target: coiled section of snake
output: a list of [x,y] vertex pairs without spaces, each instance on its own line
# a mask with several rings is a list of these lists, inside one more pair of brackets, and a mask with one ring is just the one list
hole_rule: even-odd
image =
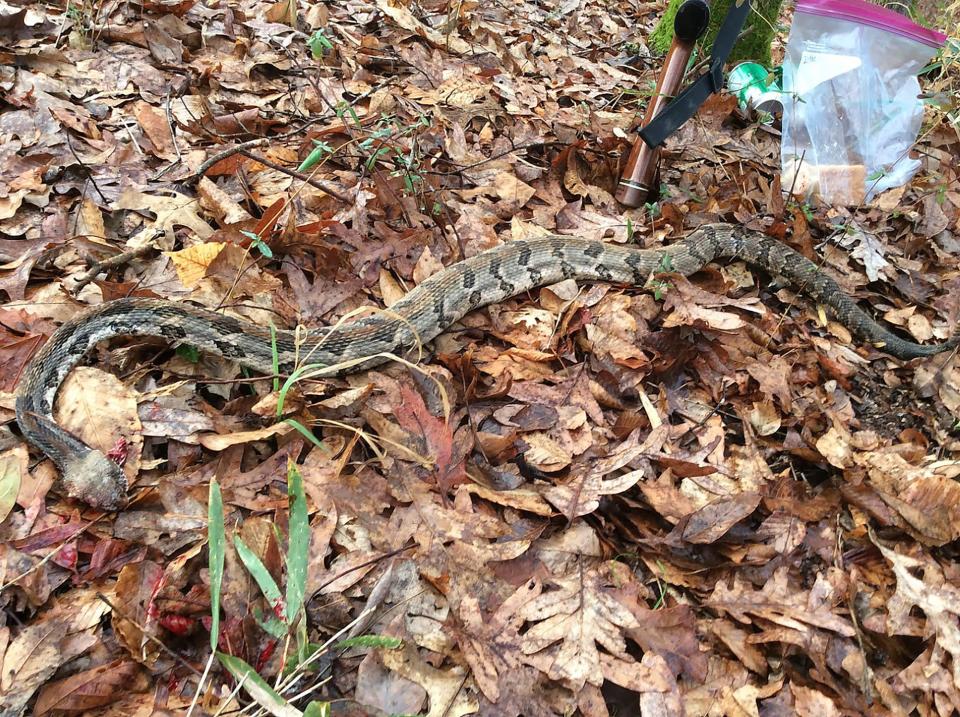
[[[902,339],[876,323],[816,265],[777,240],[730,225],[709,225],[696,230],[687,239],[664,248],[639,249],[573,237],[552,235],[505,244],[451,266],[428,278],[387,311],[334,327],[315,330],[299,340],[292,331],[278,331],[276,346],[282,374],[304,363],[333,366],[362,357],[374,357],[350,370],[368,367],[387,360],[382,354],[400,354],[432,339],[467,312],[533,288],[568,278],[643,286],[656,273],[670,271],[689,276],[716,259],[741,259],[789,282],[822,305],[826,305],[857,338],[901,359],[928,356],[956,347],[960,336],[938,345],[921,345]],[[15,416],[25,437],[50,457],[60,468],[65,492],[99,508],[116,509],[125,502],[127,487],[123,473],[114,462],[57,425],[52,416],[53,401],[65,376],[98,342],[117,336],[155,336],[218,353],[260,373],[272,374],[274,349],[268,329],[210,311],[159,300],[132,298],[108,302],[61,326],[34,358],[18,385]]]

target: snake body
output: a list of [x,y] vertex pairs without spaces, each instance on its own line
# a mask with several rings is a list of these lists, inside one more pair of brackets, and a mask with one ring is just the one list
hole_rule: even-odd
[[811,261],[771,237],[730,225],[710,225],[699,228],[684,240],[663,248],[641,249],[566,236],[551,235],[509,242],[450,266],[425,280],[385,312],[299,335],[292,331],[277,331],[275,345],[268,329],[211,311],[161,300],[130,298],[108,302],[71,321],[64,323],[34,357],[18,385],[15,417],[25,437],[58,465],[67,494],[100,508],[114,509],[125,503],[127,483],[118,465],[56,424],[51,410],[64,376],[99,342],[117,336],[154,336],[212,351],[261,373],[273,374],[274,345],[281,373],[288,374],[304,362],[332,367],[353,361],[350,371],[368,367],[430,340],[469,311],[536,287],[569,278],[644,286],[654,273],[670,271],[689,276],[716,259],[741,259],[791,283],[826,307],[859,339],[902,359],[933,355],[957,346],[960,336],[936,345],[922,345],[905,340],[879,325]]

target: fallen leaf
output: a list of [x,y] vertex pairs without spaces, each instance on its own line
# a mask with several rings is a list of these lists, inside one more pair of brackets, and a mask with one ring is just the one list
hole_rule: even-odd
[[154,154],[162,159],[171,160],[177,158],[174,149],[174,140],[171,134],[171,128],[163,112],[144,101],[139,101],[134,106],[134,114],[153,147]]
[[27,474],[29,462],[29,456],[25,446],[18,446],[0,453],[0,524],[5,520],[16,503],[23,478]]
[[194,287],[206,276],[212,263],[227,245],[221,242],[206,242],[197,244],[182,250],[165,253],[172,261],[182,284],[188,288]]
[[137,406],[137,393],[112,374],[90,367],[79,367],[70,372],[62,385],[54,411],[54,417],[57,423],[89,445],[107,455],[117,455],[121,460],[122,469],[129,483],[133,484],[139,472],[143,442]]
[[700,509],[691,515],[682,532],[683,539],[694,544],[710,544],[719,539],[736,524],[750,515],[758,507],[761,497],[755,493],[743,493],[736,495],[719,499]]
[[405,7],[395,0],[376,0],[376,7],[400,27],[411,32],[415,35],[429,40],[435,47],[447,49],[456,53],[465,54],[471,52],[471,46],[454,32],[442,33],[427,27],[422,23]]
[[824,603],[823,586],[807,592],[791,584],[786,568],[779,568],[759,591],[754,590],[735,575],[732,588],[718,582],[707,603],[714,609],[725,612],[744,624],[752,624],[751,616],[797,631],[803,634],[814,628],[831,631],[850,638],[854,635],[854,629],[848,620],[835,614],[829,605]]
[[522,651],[530,657],[549,649],[546,672],[554,679],[566,680],[578,688],[588,683],[599,686],[604,680],[603,658],[597,648],[598,643],[612,656],[626,662],[631,662],[622,630],[637,628],[639,624],[629,609],[620,603],[611,588],[622,580],[628,580],[629,571],[624,564],[609,562],[597,569],[589,569],[551,580],[550,588],[529,602],[523,610],[523,617],[533,625],[523,634]]
[[50,609],[46,610],[24,627],[11,639],[3,656],[3,669],[0,673],[0,714],[22,714],[35,692],[63,666],[101,642],[95,630],[103,615],[109,611],[108,605],[97,597],[98,588],[73,589],[65,595]]
[[280,422],[254,430],[237,432],[228,434],[201,434],[198,439],[201,445],[211,451],[221,451],[233,446],[286,435],[296,430],[291,424],[284,422]]
[[167,196],[148,194],[133,187],[126,187],[115,204],[115,209],[123,209],[152,212],[156,217],[151,224],[163,232],[168,247],[173,247],[175,239],[175,228],[179,226],[186,227],[193,231],[196,237],[201,240],[206,240],[214,232],[209,224],[201,218],[197,212],[199,205],[197,199],[175,192],[169,192]]
[[123,695],[134,689],[140,675],[140,668],[135,662],[118,660],[109,664],[89,669],[55,682],[48,683],[40,693],[34,706],[34,714],[39,716],[54,713],[64,713],[83,712],[107,706],[115,702]]

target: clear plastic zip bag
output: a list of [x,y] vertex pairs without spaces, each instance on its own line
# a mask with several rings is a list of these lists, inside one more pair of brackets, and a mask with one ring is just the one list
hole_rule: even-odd
[[860,0],[798,0],[783,64],[782,187],[796,196],[837,205],[858,205],[886,189],[907,183],[921,164],[908,155],[921,127],[923,111],[917,75],[945,42],[944,34],[921,27],[900,14]]

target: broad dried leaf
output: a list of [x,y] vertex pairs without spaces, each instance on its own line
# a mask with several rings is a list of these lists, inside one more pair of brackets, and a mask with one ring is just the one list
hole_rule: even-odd
[[587,683],[600,686],[605,678],[599,645],[614,657],[626,662],[631,662],[623,632],[640,626],[630,609],[619,602],[617,591],[624,581],[629,581],[629,570],[621,563],[606,563],[597,568],[589,568],[552,581],[554,589],[547,590],[524,607],[523,616],[532,625],[523,636],[522,650],[527,655],[536,656],[543,651],[549,651],[547,674],[554,679],[568,681],[578,689]]
[[737,523],[751,515],[760,504],[761,496],[755,493],[743,493],[719,499],[700,509],[690,516],[682,532],[682,536],[685,541],[696,544],[709,544],[718,540]]
[[140,674],[140,667],[134,661],[115,661],[115,662],[86,670],[59,681],[47,684],[39,695],[34,707],[34,714],[39,716],[54,713],[78,713],[104,707],[115,702],[134,687]]
[[152,224],[164,233],[168,247],[172,247],[175,240],[175,227],[180,226],[190,228],[199,240],[206,240],[214,231],[197,213],[198,204],[195,198],[171,191],[168,196],[151,195],[128,186],[115,203],[115,208],[151,212],[157,217]]
[[158,646],[149,639],[151,635],[155,637],[157,615],[152,603],[163,576],[163,567],[151,561],[143,561],[124,566],[119,574],[115,590],[116,607],[120,610],[112,616],[113,628],[120,642],[134,659],[148,667],[155,664],[160,654]]
[[819,576],[815,588],[809,592],[801,590],[795,585],[791,585],[787,570],[782,568],[776,571],[760,591],[754,591],[735,574],[732,588],[718,582],[708,603],[714,609],[726,612],[744,624],[751,624],[754,618],[760,618],[802,633],[807,633],[813,628],[828,630],[850,638],[856,633],[849,621],[836,615],[824,600],[829,593]]
[[421,445],[417,447],[418,451],[434,461],[437,483],[445,492],[466,478],[462,457],[455,455],[453,430],[449,421],[438,418],[430,413],[420,393],[403,383],[400,388],[400,403],[392,409],[400,425],[405,430]]
[[29,458],[28,452],[25,446],[18,446],[0,453],[0,523],[4,522],[16,503],[20,490],[21,485],[28,472]]
[[650,431],[640,442],[641,431],[634,431],[617,450],[588,468],[577,466],[581,469],[568,483],[548,487],[543,490],[543,496],[570,520],[597,510],[601,496],[618,494],[628,490],[644,477],[644,470],[633,470],[613,478],[604,478],[610,473],[618,470],[642,455],[658,453],[668,435],[668,426],[662,425]]
[[137,405],[137,393],[112,374],[90,367],[78,367],[69,374],[62,385],[54,412],[54,417],[58,423],[85,442],[103,453],[117,458],[130,484],[134,482],[140,468],[143,439]]
[[172,261],[182,284],[188,288],[193,288],[206,276],[213,262],[227,245],[221,242],[207,242],[196,244],[183,250],[165,253]]
[[406,641],[400,650],[385,650],[381,654],[384,666],[404,678],[421,686],[429,694],[430,708],[425,717],[446,717],[450,715],[465,715],[475,712],[478,707],[476,697],[462,689],[467,675],[466,670],[458,666],[453,666],[446,669],[437,669],[422,659],[412,644]]
[[376,0],[376,5],[385,15],[402,28],[411,32],[417,36],[427,39],[437,47],[449,49],[454,52],[463,54],[471,52],[472,47],[454,32],[442,33],[427,27],[414,16],[411,11],[395,0]]
[[97,597],[98,587],[72,590],[52,608],[43,612],[22,629],[10,642],[3,657],[3,664],[0,673],[0,714],[20,714],[34,694],[59,668],[94,646],[100,641],[95,629],[103,616],[109,609],[108,605]]
[[867,471],[871,482],[876,486],[883,500],[895,510],[916,532],[918,538],[928,545],[940,546],[960,538],[960,487],[956,480],[956,466],[952,461],[938,466],[917,467],[910,464],[901,456],[893,452],[866,451],[853,454],[853,462]]
[[216,451],[221,451],[233,446],[286,435],[296,430],[292,424],[281,422],[255,430],[238,432],[227,434],[202,434],[198,439],[199,443],[209,450]]
[[491,616],[483,616],[477,598],[472,595],[465,596],[458,607],[463,625],[463,634],[458,641],[471,668],[473,676],[485,697],[495,703],[500,699],[503,682],[510,680],[513,672],[521,666],[521,638],[517,629],[524,620],[524,608],[533,600],[537,599],[542,593],[542,585],[539,580],[531,579],[508,597]]
[[171,126],[162,110],[156,108],[144,101],[135,103],[134,114],[153,147],[154,154],[162,159],[171,160],[176,158],[176,153],[174,149],[174,139],[171,134]]

